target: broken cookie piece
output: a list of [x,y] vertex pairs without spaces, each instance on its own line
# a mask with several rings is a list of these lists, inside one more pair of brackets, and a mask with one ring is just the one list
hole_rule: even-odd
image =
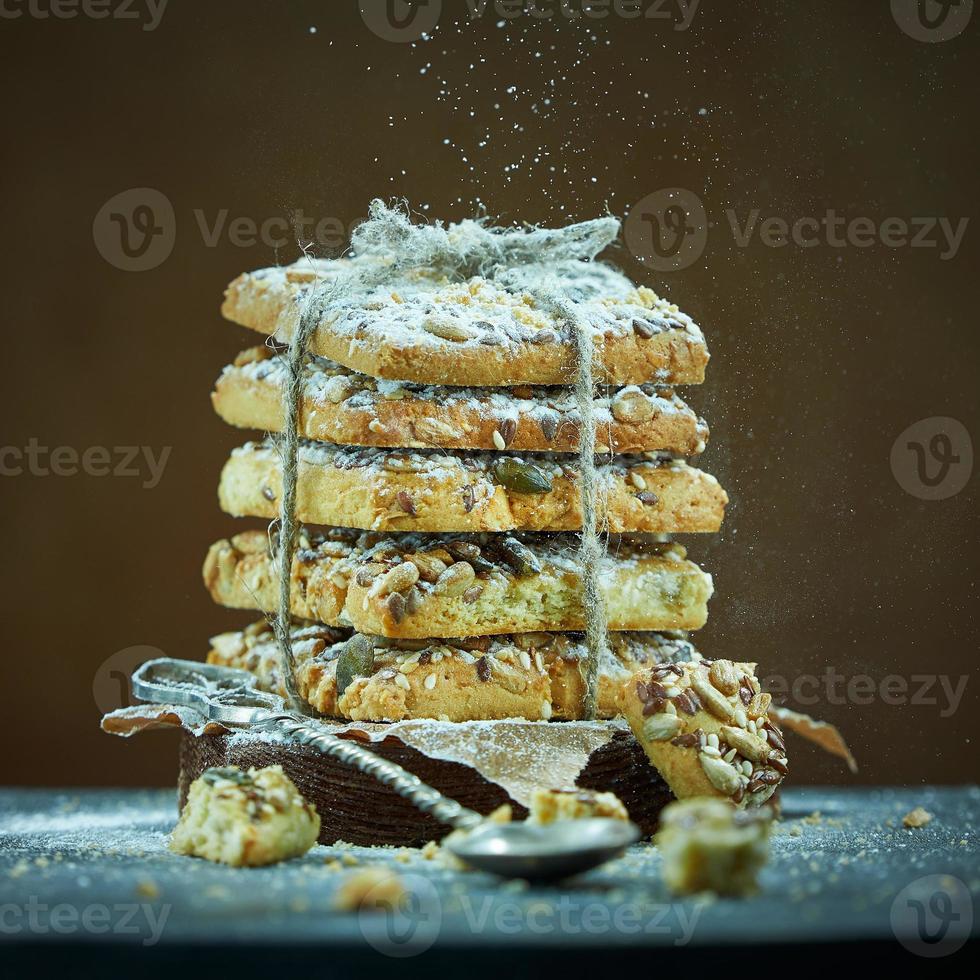
[[677,801],[667,806],[661,816],[661,828],[655,840],[664,862],[664,877],[669,889],[678,894],[690,894],[708,891],[723,895],[745,895],[756,891],[758,874],[768,859],[772,812],[768,807],[749,811],[736,809],[723,800],[708,797]]
[[321,822],[314,807],[305,800],[279,765],[243,771],[236,766],[206,769],[191,785],[186,804],[171,837],[170,848],[175,853],[197,857],[234,866],[262,866],[297,857],[307,852],[316,842]]
[[599,792],[577,787],[564,789],[536,789],[532,796],[528,822],[536,824],[549,824],[559,820],[568,820],[598,818],[608,818],[629,821],[629,815],[626,808],[616,795],[610,792]]

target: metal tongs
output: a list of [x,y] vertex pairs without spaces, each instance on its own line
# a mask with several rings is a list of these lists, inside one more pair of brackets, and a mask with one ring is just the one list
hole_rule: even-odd
[[587,871],[619,855],[642,835],[631,822],[602,818],[557,821],[544,826],[521,823],[500,824],[488,822],[482,815],[445,796],[403,768],[379,756],[359,743],[333,735],[309,720],[288,710],[282,697],[254,688],[254,675],[241,669],[162,657],[144,663],[132,675],[132,693],[143,702],[189,706],[208,719],[232,727],[274,732],[297,744],[309,746],[379,780],[439,822],[466,833],[447,842],[448,848],[468,865],[503,877],[533,880],[557,880]]

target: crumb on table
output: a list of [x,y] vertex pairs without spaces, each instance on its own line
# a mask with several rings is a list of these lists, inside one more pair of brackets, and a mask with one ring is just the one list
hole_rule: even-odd
[[406,896],[406,890],[401,876],[392,869],[380,866],[370,866],[362,869],[350,875],[339,887],[334,895],[333,906],[340,911],[360,911],[364,910],[379,911],[396,909]]
[[905,828],[915,829],[923,827],[929,824],[933,820],[933,815],[922,807],[918,805],[902,818],[902,822]]

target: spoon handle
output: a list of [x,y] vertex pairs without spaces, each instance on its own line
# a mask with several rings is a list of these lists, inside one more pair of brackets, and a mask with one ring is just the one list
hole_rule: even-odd
[[297,743],[307,745],[339,760],[345,764],[376,779],[390,788],[442,824],[463,830],[471,830],[485,820],[482,815],[443,795],[400,766],[381,757],[357,743],[316,729],[287,714],[275,714],[264,721],[262,726],[281,732]]

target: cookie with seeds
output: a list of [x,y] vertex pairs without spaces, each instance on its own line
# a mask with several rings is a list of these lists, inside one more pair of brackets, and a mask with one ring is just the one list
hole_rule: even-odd
[[207,769],[191,784],[187,800],[170,840],[170,849],[179,854],[194,856],[238,867],[268,865],[305,854],[316,842],[320,827],[320,819],[313,805],[306,801],[279,765],[245,771],[236,766]]
[[697,662],[665,664],[639,670],[623,687],[618,704],[639,743],[678,799],[708,796],[723,797],[740,806],[757,806],[768,801],[789,770],[780,728],[768,716],[771,695],[762,692],[752,664],[703,659]]
[[[525,385],[504,388],[458,388],[375,379],[314,355],[305,366],[298,426],[298,434],[312,440],[342,445],[387,448],[429,448],[550,452],[577,452],[581,418],[572,389]],[[633,385],[606,393],[593,402],[599,452],[632,453],[662,451],[687,456],[703,452],[708,438],[708,426],[671,388]],[[220,374],[211,397],[216,413],[231,425],[271,432],[281,432],[283,388],[286,375],[284,358],[265,345],[245,350]]]
[[[393,721],[422,718],[462,721],[512,717],[576,720],[583,718],[585,645],[582,634],[534,633],[442,640],[402,640],[357,636],[352,639],[326,627],[298,624],[291,631],[297,668],[298,692],[321,714],[363,721]],[[627,678],[643,665],[690,659],[699,655],[681,633],[611,633],[608,647],[599,664],[598,715],[612,718],[617,712],[616,698]],[[241,632],[215,636],[207,662],[250,670],[262,689],[286,694],[279,675],[279,652],[274,635],[266,623],[258,623]],[[342,691],[338,701],[338,674]]]
[[[383,286],[368,288],[323,310],[309,344],[311,352],[376,378],[440,385],[491,387],[526,384],[565,385],[577,372],[573,325],[550,312],[528,289],[476,277],[454,284],[417,269]],[[656,383],[679,384],[702,382],[709,356],[703,333],[690,317],[646,287],[635,287],[620,272],[600,262],[569,264],[562,286],[590,327],[594,339],[596,376],[600,382],[621,385]],[[227,319],[288,344],[313,291],[358,268],[358,260],[343,259],[314,261],[304,258],[291,267],[265,269],[242,275],[229,285],[221,311]]]
[[[349,626],[366,634],[404,638],[492,635],[541,631],[581,630],[584,626],[578,546],[574,536],[504,535],[388,535],[339,540],[335,531],[323,538],[306,529],[293,561],[291,611],[294,616],[330,625]],[[613,540],[599,570],[607,604],[609,627],[614,630],[698,629],[704,624],[713,587],[710,576],[686,558],[686,550],[678,545]],[[212,545],[204,566],[204,581],[215,602],[235,609],[275,609],[279,586],[268,535],[255,530]]]
[[[527,455],[441,451],[352,450],[321,443],[303,442],[297,450],[296,516],[304,522],[385,531],[499,532],[579,530],[583,524],[577,457],[547,454]],[[690,533],[718,531],[729,498],[714,477],[679,460],[616,457],[597,468],[597,490],[602,506],[599,522],[612,533]],[[218,491],[221,508],[233,516],[277,517],[281,492],[282,459],[278,448],[268,441],[248,444],[233,451],[223,470]]]
[[[277,609],[279,581],[272,550],[274,543],[266,532],[246,531],[214,543],[208,551],[202,571],[205,586],[216,603],[233,608],[269,611]],[[315,584],[315,598],[294,596],[293,607],[311,610],[309,619],[332,626],[350,625],[342,620],[351,565],[366,549],[363,533],[349,529],[328,528],[313,534],[302,528],[298,533],[292,571],[294,591],[303,588],[306,580],[312,578]]]

